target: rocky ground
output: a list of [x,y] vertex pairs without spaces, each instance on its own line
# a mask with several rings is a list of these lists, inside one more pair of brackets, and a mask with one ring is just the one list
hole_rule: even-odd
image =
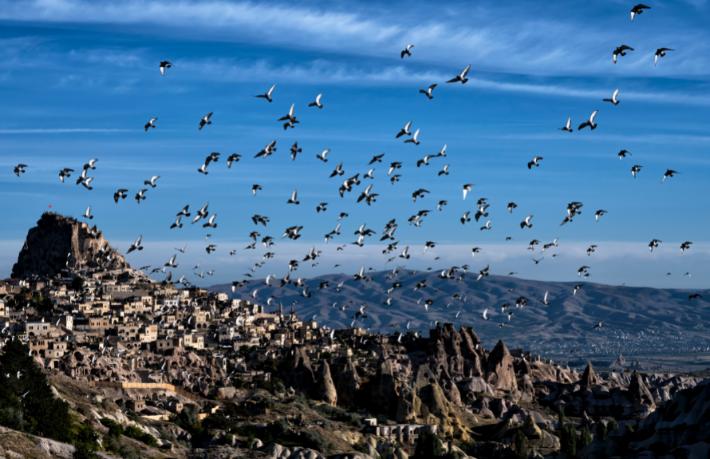
[[[400,424],[436,426],[432,449],[441,457],[559,457],[633,457],[661,453],[674,457],[701,457],[709,451],[710,394],[708,381],[686,376],[629,372],[598,374],[590,364],[581,372],[519,352],[511,352],[502,341],[487,352],[473,330],[445,325],[432,330],[430,338],[402,335],[335,336],[348,344],[348,355],[330,355],[327,350],[308,346],[297,346],[253,364],[274,371],[272,382],[249,387],[229,388],[195,400],[184,400],[186,407],[182,414],[160,422],[126,409],[114,401],[127,395],[114,388],[97,387],[62,376],[51,377],[60,397],[69,402],[73,410],[107,439],[106,418],[123,426],[133,425],[159,440],[153,447],[123,435],[111,454],[127,457],[386,458],[422,457],[419,442],[398,441],[375,433],[364,420],[375,417],[380,425]],[[49,457],[70,457],[70,445],[56,445],[16,432],[2,432],[4,457]],[[190,417],[190,402],[220,407],[200,421]]]

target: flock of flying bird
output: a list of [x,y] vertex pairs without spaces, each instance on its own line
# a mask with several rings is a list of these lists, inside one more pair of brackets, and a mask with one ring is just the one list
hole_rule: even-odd
[[[378,166],[384,163],[385,153],[372,155],[366,172],[347,174],[343,161],[334,165],[328,177],[338,180],[338,194],[341,199],[354,192],[355,201],[361,205],[372,206],[379,195],[371,182]],[[267,228],[270,220],[267,215],[255,214],[250,217],[254,228],[249,234],[249,244],[243,249],[254,250],[259,244],[267,250],[245,275],[245,279],[253,278],[254,274],[276,255],[272,248],[276,243],[275,237],[260,233],[259,227]],[[311,298],[311,287],[301,278],[290,278],[302,263],[317,264],[322,251],[313,246],[303,258],[289,260],[285,277],[266,276],[264,285],[282,287],[291,285],[301,289],[303,298]],[[211,211],[207,202],[192,213],[190,204],[183,205],[168,228],[174,231],[184,227],[184,218],[209,230],[218,228],[217,214]],[[396,234],[399,224],[393,217],[385,225],[378,240],[386,246],[382,251],[388,262],[411,259],[410,246],[400,247]],[[473,220],[480,223],[480,231],[489,231],[493,228],[489,213],[491,205],[485,197],[476,200],[474,210],[466,210],[458,220],[461,225],[467,225]],[[420,128],[407,121],[393,136],[406,144],[420,145]],[[92,171],[96,170],[98,159],[91,159],[82,166],[74,184],[93,190]],[[145,179],[132,196],[138,205],[147,198],[149,191],[158,188],[159,174]],[[287,112],[275,120],[286,130],[294,129],[300,124],[295,104],[291,104]],[[173,254],[161,267],[144,266],[139,269],[166,273],[166,281],[172,281],[172,269],[179,267],[177,254]],[[574,201],[567,204],[560,225],[571,224],[582,212],[584,203]],[[417,168],[429,166],[432,162],[447,159],[447,145],[443,145],[436,153],[425,155],[414,162]],[[361,247],[376,234],[375,230],[363,224],[355,230],[352,245]],[[468,264],[442,269],[439,278],[463,280],[469,269]],[[210,152],[196,169],[199,174],[208,175],[211,167],[223,157],[219,152]],[[385,166],[387,176],[393,185],[399,182],[404,164],[400,161],[393,161]],[[402,286],[401,277],[403,271],[398,266],[390,274],[392,284],[383,302],[392,305],[391,293]],[[347,212],[339,212],[334,228],[323,236],[325,244],[341,235],[343,220],[348,218]],[[262,160],[276,154],[278,141],[273,139],[254,155],[254,160]],[[546,243],[533,238],[527,247],[532,253],[539,246],[542,252],[558,248],[558,239]],[[588,118],[577,125],[576,130],[596,130],[599,110],[594,109]],[[433,210],[422,209],[408,217],[407,222],[415,227],[420,227]],[[466,65],[460,72],[444,83],[452,85],[468,83],[471,65]],[[283,230],[281,237],[297,241],[302,235],[304,225],[292,225]],[[623,43],[612,51],[612,61],[615,65],[634,48]],[[275,101],[277,85],[273,84],[264,93],[254,96],[270,104]],[[129,188],[117,188],[112,196],[116,205],[129,198]],[[522,231],[534,227],[534,214],[525,214],[518,225]],[[200,117],[196,127],[201,131],[212,125],[213,112]],[[438,82],[418,90],[428,100],[434,100]],[[317,94],[306,109],[324,110],[325,105],[322,94]],[[426,198],[431,192],[425,188],[417,188],[411,194],[413,203]],[[617,107],[620,103],[620,90],[616,89],[602,101]],[[632,21],[651,7],[639,3],[630,10],[630,17]],[[542,166],[544,157],[536,154],[527,163],[527,169],[533,170]],[[353,325],[367,318],[366,305],[358,307],[353,317]],[[62,184],[75,173],[74,169],[65,166],[57,173]],[[227,169],[243,160],[240,153],[232,153],[225,158]],[[289,157],[294,162],[304,150],[295,142],[289,147]],[[352,276],[355,282],[367,281],[369,268],[362,267]],[[150,117],[143,127],[146,133],[159,128],[158,117]],[[285,201],[285,205],[296,206],[302,205],[295,188]],[[654,66],[673,49],[661,46],[654,54]],[[128,247],[127,254],[143,250],[142,234]],[[160,74],[167,77],[174,64],[165,59],[159,63]],[[474,187],[473,183],[460,184],[461,198],[466,201]],[[408,44],[400,53],[401,60],[413,58],[414,44]],[[490,265],[472,273],[478,282],[490,274]],[[325,166],[331,161],[327,147],[315,156]],[[576,270],[580,279],[591,276],[591,266],[583,265]],[[19,177],[27,172],[29,166],[21,163],[14,166],[13,173]],[[576,131],[572,120],[569,116],[560,130],[567,133]],[[638,178],[644,166],[634,163],[629,169],[633,179]],[[662,174],[662,182],[672,178],[679,173],[670,167]],[[513,307],[506,303],[501,309],[510,322],[513,316]],[[530,303],[529,299],[520,296],[515,303],[515,308],[524,308]],[[329,202],[319,202],[315,209],[316,213],[328,212]],[[440,178],[449,175],[449,164],[443,164],[436,174]],[[608,213],[605,209],[596,209],[593,214],[597,223]],[[449,203],[445,198],[436,201],[436,212],[442,211]],[[633,155],[628,150],[622,149],[616,155],[621,161]],[[512,215],[519,205],[512,201],[506,204],[506,211]],[[652,253],[663,241],[652,239],[647,245]],[[264,188],[260,183],[253,183],[251,192],[254,197]],[[233,282],[233,292],[247,285],[246,279]],[[216,243],[208,243],[205,248],[207,255],[217,251]],[[423,251],[435,249],[437,242],[426,240]],[[692,241],[684,241],[679,248],[684,253],[692,247]],[[198,277],[213,275],[214,271],[198,272],[198,264],[193,270]],[[91,207],[87,207],[83,215],[86,220],[94,219]],[[585,251],[591,257],[598,247],[593,243]],[[192,285],[184,275],[176,281],[185,286]],[[547,291],[540,302],[547,306],[551,300]],[[482,247],[473,247],[470,254],[474,257],[482,251]],[[480,313],[483,320],[489,320],[489,308]],[[584,284],[576,284],[571,294],[576,295]],[[327,282],[319,282],[318,289],[330,288]],[[417,283],[415,290],[425,290],[428,285]],[[337,246],[337,252],[345,250],[347,243]],[[543,259],[533,257],[532,261],[538,265]],[[277,299],[271,296],[267,302],[270,306]],[[700,298],[699,294],[691,294],[689,300]],[[427,299],[423,306],[428,308],[433,304]],[[258,292],[256,288],[251,294],[256,299]],[[230,250],[229,255],[235,255],[237,250]],[[594,328],[601,328],[603,324],[599,322]],[[185,253],[185,246],[177,252]],[[342,289],[342,282],[334,288]]]

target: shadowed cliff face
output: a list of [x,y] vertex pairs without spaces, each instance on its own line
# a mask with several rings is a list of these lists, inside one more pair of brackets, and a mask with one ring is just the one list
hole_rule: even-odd
[[127,268],[128,264],[123,257],[112,249],[99,230],[75,219],[48,212],[43,214],[36,226],[30,229],[27,235],[25,243],[12,270],[12,278],[49,277],[54,276],[66,268],[73,269],[84,267],[103,267],[107,269],[120,269]]

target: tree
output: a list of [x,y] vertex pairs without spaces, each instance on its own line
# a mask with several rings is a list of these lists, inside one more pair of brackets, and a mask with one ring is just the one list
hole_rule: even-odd
[[30,300],[30,306],[35,308],[40,315],[44,316],[48,315],[52,312],[53,308],[53,304],[50,298],[44,296],[40,293],[34,293]]
[[68,406],[64,401],[55,398],[44,374],[29,355],[29,348],[17,340],[11,340],[6,344],[0,357],[0,424],[19,430],[65,442],[71,440],[71,421]]
[[561,448],[560,447],[561,452],[565,457],[572,458],[576,457],[576,443],[577,435],[575,427],[571,424],[567,424],[562,427],[561,432],[560,440]]
[[445,454],[444,448],[439,439],[436,435],[428,431],[424,431],[420,433],[413,457],[414,459],[437,458]]
[[592,434],[588,427],[585,425],[581,430],[580,434],[579,441],[580,448],[583,448],[591,444],[593,439]]
[[192,446],[196,448],[203,447],[209,443],[209,432],[198,419],[198,410],[196,406],[192,404],[186,404],[181,412],[177,415],[173,417],[173,421],[179,426],[184,429],[190,434]]
[[77,431],[73,436],[73,443],[76,449],[74,455],[74,459],[92,459],[96,457],[95,453],[98,449],[98,440],[99,436],[92,428],[89,424],[82,424],[84,423],[78,425]]
[[74,276],[71,283],[71,288],[75,291],[79,291],[83,290],[84,282],[83,278],[79,276]]
[[558,423],[560,431],[562,429],[564,425],[566,420],[564,410],[564,405],[559,405],[558,410]]
[[618,425],[615,419],[612,419],[608,421],[607,428],[607,432],[609,433],[613,433],[618,427]]
[[596,437],[600,440],[606,440],[607,436],[607,426],[605,422],[601,421],[599,421],[596,426]]
[[519,459],[527,459],[529,455],[529,449],[528,440],[526,436],[521,429],[517,429],[514,436],[513,440],[514,444],[514,448],[516,455]]

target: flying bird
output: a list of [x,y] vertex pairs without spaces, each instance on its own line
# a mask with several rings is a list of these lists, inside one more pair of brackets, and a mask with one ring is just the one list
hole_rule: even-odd
[[322,109],[324,106],[321,101],[322,97],[322,95],[320,92],[316,97],[314,101],[310,102],[308,105],[308,107],[315,107],[319,109]]
[[255,97],[260,98],[262,98],[266,100],[270,103],[274,100],[272,96],[274,91],[276,87],[276,84],[273,84],[264,94],[260,94],[255,96]]
[[297,191],[295,189],[291,194],[289,200],[288,198],[287,204],[292,204],[299,205],[300,203],[299,199],[298,201]]
[[463,200],[465,200],[468,194],[472,189],[474,185],[471,183],[467,183],[462,186],[462,192]]
[[291,160],[294,161],[297,159],[298,154],[302,153],[302,149],[303,148],[299,147],[298,142],[294,142],[290,148],[290,152]]
[[532,160],[527,163],[527,167],[530,171],[533,167],[539,167],[540,163],[543,159],[543,157],[541,156],[537,156],[537,155],[532,158]]
[[291,104],[291,105],[287,114],[277,119],[277,121],[286,121],[283,125],[283,129],[285,130],[289,128],[295,128],[295,124],[299,123],[299,121],[295,115],[295,104]]
[[411,143],[417,145],[419,145],[420,144],[419,137],[420,130],[418,128],[411,137],[405,140],[404,139],[404,143]]
[[265,146],[265,147],[255,154],[254,158],[259,158],[271,156],[277,149],[276,146],[277,142],[278,141],[274,140],[270,142]]
[[143,250],[142,241],[142,235],[141,235],[132,243],[126,253],[130,253],[136,250],[140,251]]
[[153,188],[156,188],[157,186],[157,180],[161,177],[157,175],[155,175],[150,178],[151,179],[145,180],[144,181],[144,185],[147,185]]
[[662,242],[661,240],[657,239],[653,239],[649,242],[648,246],[650,251],[651,252],[655,251],[653,250],[659,247]]
[[533,215],[527,215],[520,223],[520,227],[521,229],[528,228],[532,228],[533,226],[532,221]]
[[572,132],[574,131],[571,124],[571,117],[568,117],[566,121],[564,126],[560,128],[560,130],[568,132]]
[[427,89],[420,89],[419,92],[420,93],[424,94],[427,98],[427,99],[432,100],[433,98],[433,91],[438,85],[435,83],[430,85]]
[[612,60],[614,64],[616,64],[619,56],[626,56],[626,55],[628,51],[632,51],[635,49],[627,45],[623,44],[615,48],[612,54]]
[[165,76],[167,73],[167,69],[171,68],[173,64],[169,61],[168,60],[164,60],[159,62],[159,69],[161,76]]
[[592,130],[596,129],[597,125],[595,121],[598,111],[594,110],[586,121],[582,123],[578,126],[578,130],[581,130],[587,127],[588,127]]
[[395,137],[399,138],[405,135],[411,135],[411,131],[412,121],[409,121],[405,123],[405,124],[398,132]]
[[658,65],[657,64],[661,58],[664,58],[669,51],[673,51],[673,49],[664,47],[660,48],[659,48],[655,51],[654,58],[654,65]]
[[468,77],[468,74],[471,68],[471,65],[469,64],[457,75],[453,78],[447,81],[447,83],[454,83],[461,82],[459,83],[464,84],[469,81]]
[[145,194],[148,190],[144,188],[139,190],[134,197],[134,198],[139,205],[140,203],[140,202],[146,199],[146,198]]
[[316,158],[325,163],[326,162],[328,162],[328,158],[327,157],[330,152],[330,149],[328,148],[325,149],[321,151],[322,152],[316,155]]
[[613,95],[609,98],[604,98],[603,100],[604,102],[608,102],[616,106],[617,105],[619,104],[618,96],[619,94],[619,89],[615,89],[612,94]]
[[28,165],[21,163],[14,166],[13,171],[14,174],[19,177],[26,172]]
[[202,130],[205,126],[210,125],[212,124],[211,117],[213,116],[213,112],[209,112],[201,118],[198,126],[198,130]]
[[241,155],[237,153],[233,153],[228,156],[226,163],[228,168],[231,168],[233,163],[238,162],[240,161],[241,157]]
[[637,15],[639,15],[643,13],[645,9],[650,9],[651,7],[644,4],[636,4],[631,8],[630,13],[630,20],[633,21]]
[[488,264],[487,266],[480,270],[477,277],[477,281],[479,281],[483,278],[488,276],[490,271],[490,267]]
[[115,203],[119,203],[119,200],[124,200],[127,198],[128,194],[128,190],[123,188],[118,188],[114,193],[113,198]]
[[156,122],[158,118],[156,117],[151,117],[148,121],[144,126],[144,131],[147,132],[152,128],[156,128],[155,122]]
[[410,57],[412,56],[412,52],[411,52],[414,47],[414,45],[412,44],[407,44],[405,48],[400,52],[400,56],[402,59],[406,57]]
[[666,170],[663,175],[662,180],[664,182],[669,178],[673,178],[678,172],[672,169],[666,169]]
[[69,178],[74,171],[74,169],[68,168],[64,168],[60,170],[58,175],[61,182],[63,183],[65,182],[65,178]]
[[218,214],[213,214],[209,216],[208,221],[203,224],[203,227],[208,228],[215,228],[217,227],[217,223],[215,222],[217,215]]

